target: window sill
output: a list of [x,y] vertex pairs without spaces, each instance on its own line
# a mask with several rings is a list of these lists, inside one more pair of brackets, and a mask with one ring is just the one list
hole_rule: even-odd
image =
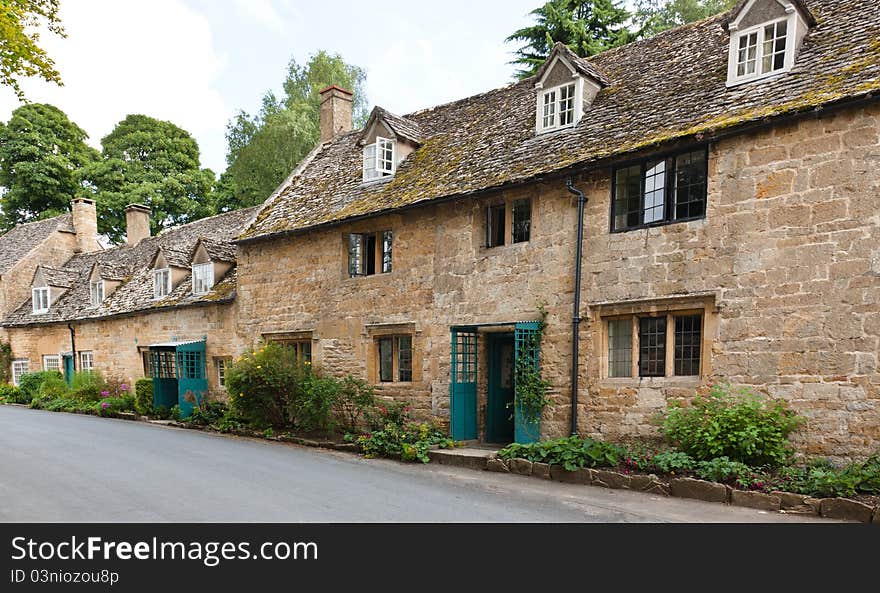
[[703,380],[701,376],[670,376],[668,377],[647,377],[633,378],[629,377],[617,378],[604,378],[600,383],[599,387],[614,387],[618,388],[625,387],[645,388],[658,387],[692,387],[699,386]]
[[736,79],[727,81],[726,86],[728,88],[732,88],[751,83],[762,81],[785,74],[791,71],[791,67],[786,67],[784,69],[745,78]]
[[678,219],[671,221],[653,223],[619,229],[612,229],[610,234],[619,234],[655,228],[659,228],[678,224],[682,224],[705,221],[707,219],[705,215],[703,216]]
[[346,275],[346,280],[351,281],[375,281],[375,279],[384,279],[388,278],[393,277],[394,271],[391,272],[360,276],[354,276]]
[[526,241],[522,241],[514,243],[508,243],[503,245],[493,246],[487,246],[485,245],[481,246],[481,250],[487,254],[495,252],[499,252],[514,249],[523,249],[530,244],[530,240]]
[[393,180],[395,176],[393,175],[384,177],[370,180],[362,180],[361,187],[367,187],[387,183]]

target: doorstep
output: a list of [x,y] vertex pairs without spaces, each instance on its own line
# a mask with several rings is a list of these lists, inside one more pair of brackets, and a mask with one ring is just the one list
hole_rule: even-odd
[[438,464],[462,467],[479,470],[486,470],[490,460],[497,458],[499,449],[484,447],[468,447],[458,448],[450,449],[436,449],[428,451],[428,455],[431,461]]

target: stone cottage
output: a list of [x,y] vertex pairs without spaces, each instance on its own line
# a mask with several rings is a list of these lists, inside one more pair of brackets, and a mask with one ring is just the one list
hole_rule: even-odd
[[172,407],[186,390],[195,393],[223,390],[226,363],[242,349],[236,339],[236,314],[233,305],[236,289],[236,250],[231,241],[240,233],[255,210],[247,209],[211,217],[163,231],[159,236],[150,237],[149,209],[135,204],[127,208],[127,243],[101,251],[79,253],[64,260],[35,257],[36,266],[26,278],[29,297],[2,321],[19,372],[56,368],[71,378],[74,371],[95,370],[130,383],[144,376],[153,377],[161,388],[156,402]]
[[880,188],[880,13],[874,0],[743,0],[730,12],[583,60],[559,45],[536,76],[499,89],[401,117],[377,107],[363,130],[351,130],[351,93],[333,86],[322,93],[322,142],[267,201],[238,241],[237,323],[244,344],[273,340],[290,344],[329,372],[362,375],[392,397],[409,400],[422,415],[448,418],[454,438],[503,442],[535,436],[519,413],[511,417],[514,367],[525,358],[532,365],[537,353],[524,346],[537,329],[540,306],[547,314],[539,362],[553,388],[539,428],[545,438],[578,433],[614,438],[652,433],[651,417],[672,402],[727,380],[787,400],[810,421],[796,443],[804,453],[861,456],[880,447],[880,208],[876,199]]

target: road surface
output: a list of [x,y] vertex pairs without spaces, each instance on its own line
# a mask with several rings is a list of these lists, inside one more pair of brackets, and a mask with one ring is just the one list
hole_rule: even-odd
[[0,406],[0,521],[7,522],[806,522],[812,519],[707,503],[545,481],[445,466],[404,464],[386,460],[367,460],[355,455],[124,421]]

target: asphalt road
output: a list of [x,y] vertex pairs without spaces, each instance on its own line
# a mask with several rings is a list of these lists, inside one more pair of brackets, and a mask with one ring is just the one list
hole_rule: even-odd
[[808,522],[812,519],[690,501],[441,466],[404,464],[385,460],[365,460],[359,456],[132,422],[0,406],[0,522],[627,522]]

